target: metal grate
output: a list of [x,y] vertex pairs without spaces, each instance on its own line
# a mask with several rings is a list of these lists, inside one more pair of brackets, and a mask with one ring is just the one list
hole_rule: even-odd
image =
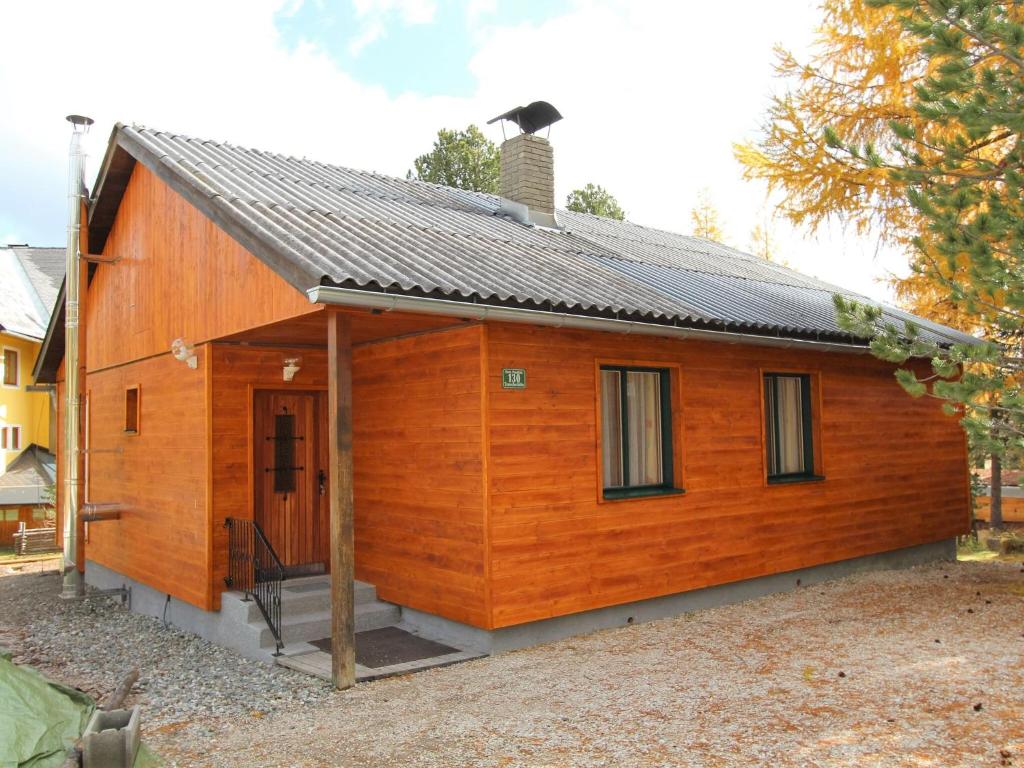
[[274,493],[289,493],[294,491],[296,487],[295,444],[295,416],[291,414],[277,414],[275,418],[274,455]]

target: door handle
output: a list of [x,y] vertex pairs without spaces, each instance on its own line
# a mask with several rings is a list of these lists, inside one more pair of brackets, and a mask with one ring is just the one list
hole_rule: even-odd
[[327,478],[326,474],[323,469],[320,469],[318,473],[319,495],[323,496],[326,492],[326,484]]

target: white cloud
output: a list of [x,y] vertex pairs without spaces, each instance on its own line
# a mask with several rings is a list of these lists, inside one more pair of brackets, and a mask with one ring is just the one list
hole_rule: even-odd
[[[566,14],[543,23],[488,28],[473,38],[481,47],[468,65],[479,86],[469,98],[388,95],[383,89],[356,81],[315,45],[283,46],[273,23],[276,11],[295,11],[291,0],[212,3],[207,0],[179,0],[172,6],[118,0],[104,3],[7,3],[0,9],[0,27],[8,30],[0,63],[0,88],[9,116],[0,123],[0,145],[63,173],[68,133],[63,114],[82,111],[98,120],[87,144],[95,171],[114,120],[124,120],[401,176],[442,127],[480,123],[514,105],[542,98],[555,104],[566,117],[552,128],[559,198],[591,180],[611,190],[636,222],[688,232],[689,211],[700,188],[709,187],[729,227],[729,240],[744,248],[764,206],[764,189],[742,181],[730,145],[758,128],[771,89],[771,45],[777,41],[804,51],[817,18],[808,5],[792,3],[783,13],[775,3],[578,2]],[[775,232],[785,259],[796,268],[873,295],[885,294],[872,279],[904,263],[896,253],[875,257],[874,243],[832,230],[810,239],[779,222]],[[427,0],[357,0],[362,23],[430,23],[437,6]],[[19,181],[0,172],[5,198]],[[501,128],[488,125],[487,134],[500,142]],[[410,67],[425,52],[410,52]]]
[[430,24],[434,19],[437,9],[436,3],[431,0],[353,0],[353,6],[361,26],[348,48],[351,55],[357,56],[368,46],[386,36],[388,25],[398,22],[406,26]]

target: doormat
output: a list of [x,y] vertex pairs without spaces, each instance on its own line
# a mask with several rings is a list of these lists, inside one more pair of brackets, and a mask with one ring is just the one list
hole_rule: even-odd
[[295,593],[301,593],[327,590],[330,586],[329,582],[310,582],[297,584],[289,586],[285,584],[284,589],[287,591]]
[[[386,627],[355,633],[356,650],[355,655],[357,664],[374,669],[451,654],[460,653],[458,649],[418,636],[397,627]],[[328,653],[331,653],[331,638],[313,641],[311,644]]]

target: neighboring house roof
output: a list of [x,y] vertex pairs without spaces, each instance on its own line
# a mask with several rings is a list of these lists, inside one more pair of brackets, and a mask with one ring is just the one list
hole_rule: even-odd
[[64,272],[64,249],[30,247],[26,245],[0,246],[0,329],[17,335],[39,340],[44,337]]
[[45,320],[48,320],[54,307],[59,289],[63,282],[66,266],[66,250],[62,247],[34,247],[11,245],[10,248],[14,251],[22,265],[43,307]]
[[[627,320],[664,325],[865,346],[838,327],[831,298],[835,293],[877,305],[870,299],[712,241],[590,215],[558,210],[559,230],[525,225],[502,213],[502,201],[497,196],[397,178],[119,123],[114,129],[93,194],[89,215],[89,249],[101,254],[136,160],[142,163],[298,290],[307,291],[325,285],[388,293]],[[925,338],[944,344],[975,341],[971,336],[888,307],[885,316],[897,322],[913,318]]]
[[45,490],[56,482],[56,459],[53,453],[33,442],[20,452],[7,466],[6,471],[0,478],[0,505],[27,504],[35,504],[47,501]]

